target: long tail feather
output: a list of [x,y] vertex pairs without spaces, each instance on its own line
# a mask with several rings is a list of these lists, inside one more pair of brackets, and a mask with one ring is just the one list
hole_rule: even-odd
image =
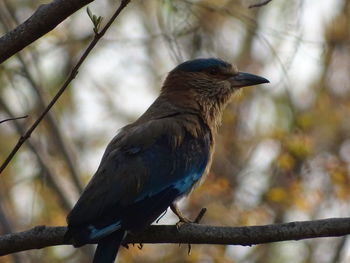
[[107,236],[100,240],[99,240],[97,248],[94,256],[93,263],[113,263],[117,255],[120,246],[122,241],[123,240],[125,235],[125,231],[121,230],[119,230]]

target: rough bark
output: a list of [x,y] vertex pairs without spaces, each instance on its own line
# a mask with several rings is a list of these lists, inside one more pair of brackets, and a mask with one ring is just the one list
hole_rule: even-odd
[[0,64],[10,57],[55,28],[59,24],[72,14],[84,6],[95,0],[53,0],[52,2],[39,6],[37,10],[25,21],[14,29],[3,35],[0,39]]
[[[236,227],[224,227],[195,224],[185,224],[178,229],[176,226],[166,225],[153,225],[140,234],[129,234],[126,238],[124,244],[135,243],[176,243],[238,245],[248,246],[258,244],[281,241],[294,240],[322,237],[331,237],[342,236],[350,234],[350,218],[333,218],[321,220],[296,222],[258,226]],[[69,242],[64,242],[63,238],[66,231],[66,227],[54,227],[38,226],[27,231],[0,236],[0,256],[21,251],[32,249],[38,249],[50,246],[72,244]]]

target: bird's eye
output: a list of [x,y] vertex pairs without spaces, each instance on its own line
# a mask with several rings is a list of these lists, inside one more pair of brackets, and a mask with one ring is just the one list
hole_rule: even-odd
[[213,75],[217,75],[218,73],[218,69],[216,68],[212,68],[209,70],[209,74]]

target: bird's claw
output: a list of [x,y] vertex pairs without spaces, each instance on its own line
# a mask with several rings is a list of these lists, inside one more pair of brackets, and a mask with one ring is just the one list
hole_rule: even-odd
[[176,224],[176,228],[179,230],[183,225],[191,223],[195,223],[194,222],[186,218],[182,217],[180,218],[179,216],[179,220]]
[[200,222],[207,210],[206,208],[202,208],[198,214],[195,220],[191,221],[193,220],[188,219],[181,215],[177,215],[179,219],[179,220],[176,224],[177,229],[179,230],[182,226],[186,224],[193,223],[198,224]]
[[179,229],[185,224],[192,223],[194,222],[184,217],[179,209],[175,203],[173,203],[170,207],[171,209],[174,213],[179,219],[179,220],[176,224],[177,229]]

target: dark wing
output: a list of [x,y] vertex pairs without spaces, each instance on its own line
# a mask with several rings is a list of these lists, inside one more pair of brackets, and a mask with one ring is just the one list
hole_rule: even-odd
[[88,185],[77,203],[67,218],[69,233],[78,245],[103,237],[121,228],[129,230],[140,230],[151,223],[177,198],[189,192],[193,186],[201,177],[206,167],[209,158],[210,134],[207,130],[201,138],[195,138],[174,122],[162,119],[125,130],[110,143],[106,150],[98,170]]

